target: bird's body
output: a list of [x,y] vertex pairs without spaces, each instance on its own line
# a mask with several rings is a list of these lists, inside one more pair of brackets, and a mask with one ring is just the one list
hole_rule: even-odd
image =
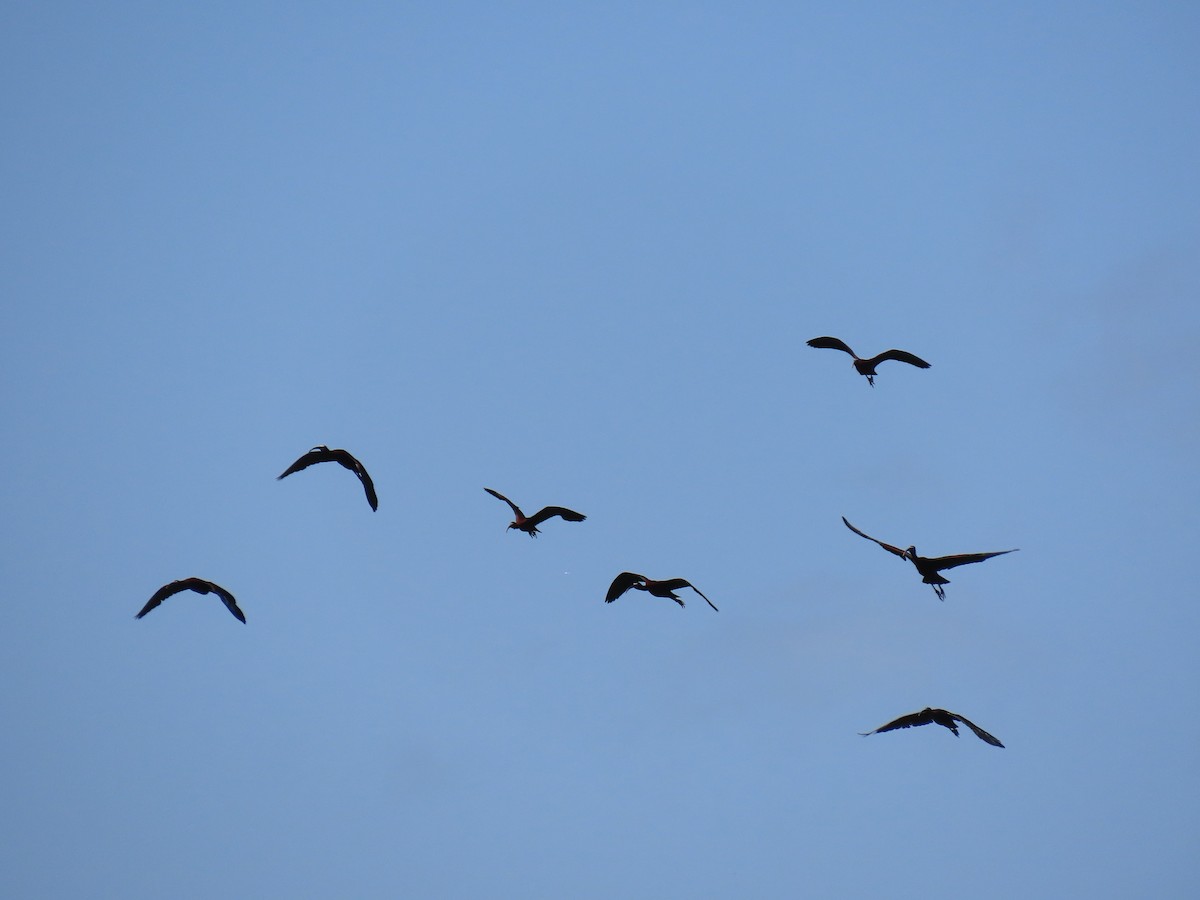
[[175,581],[161,587],[150,599],[134,618],[140,619],[161,604],[164,600],[177,593],[189,590],[202,594],[214,593],[218,595],[231,614],[243,623],[247,622],[245,616],[238,606],[234,597],[229,591],[215,583],[194,577]]
[[931,367],[929,363],[909,352],[895,349],[887,350],[871,358],[860,358],[846,343],[835,337],[822,336],[807,341],[808,346],[821,349],[836,349],[848,353],[853,359],[853,365],[857,372],[867,378],[869,385],[873,387],[876,368],[881,362],[890,360],[904,362],[919,368],[927,369]]
[[569,522],[580,522],[586,519],[585,515],[566,508],[555,506],[544,507],[532,516],[526,517],[517,505],[500,493],[490,488],[483,488],[486,492],[508,504],[512,508],[515,519],[508,525],[508,529],[516,529],[527,533],[531,538],[536,537],[539,532],[538,525],[553,517],[560,517]]
[[1001,555],[1016,551],[1014,550],[961,554],[932,558],[917,555],[915,545],[904,550],[871,537],[858,529],[842,517],[845,525],[856,534],[877,544],[892,554],[911,561],[922,576],[923,582],[931,585],[939,599],[944,600],[945,594],[942,585],[951,582],[940,574],[941,570],[947,569],[967,564],[977,563]]
[[317,463],[336,462],[356,475],[362,484],[367,500],[373,511],[378,509],[378,500],[372,480],[365,468],[354,456],[344,449],[331,449],[324,445],[317,445],[299,458],[276,478],[280,480]]
[[959,736],[958,723],[962,723],[971,729],[980,739],[993,746],[1003,748],[1004,746],[999,740],[964,717],[946,710],[927,707],[922,711],[902,716],[863,735],[868,736],[872,734],[925,725],[932,723],[948,728],[955,736]]
[[631,588],[645,591],[654,596],[673,600],[681,606],[685,606],[684,601],[673,592],[685,587],[690,588],[702,597],[714,610],[719,611],[715,605],[698,589],[685,579],[679,578],[657,581],[636,573],[622,572],[612,582],[605,598],[605,603],[611,603]]

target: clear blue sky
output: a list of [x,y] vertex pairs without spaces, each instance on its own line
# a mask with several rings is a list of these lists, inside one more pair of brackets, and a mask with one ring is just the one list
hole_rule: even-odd
[[[2,421],[4,462],[0,894],[16,897],[1133,897],[1195,897],[1200,874],[1197,534],[1200,311],[1200,11],[1194,4],[282,4],[8,4],[0,14]],[[952,572],[944,603],[903,563],[844,529],[841,515],[874,536],[933,555],[1020,547],[1020,552]],[[862,738],[856,733],[928,704],[962,712],[1007,743],[1004,751],[933,727]],[[693,580],[721,609],[630,595],[604,605],[607,583],[623,569]],[[350,472],[322,465],[277,483],[274,476],[314,443],[351,449],[374,475],[381,507],[372,514]],[[803,346],[828,333],[869,354],[899,346],[931,361],[928,372],[888,362],[871,390],[843,354]],[[212,596],[178,595],[140,622],[132,617],[160,584],[190,575],[216,580],[234,592],[249,620],[243,627]],[[548,523],[537,542],[504,529],[509,513],[484,485],[531,509],[559,503],[589,514],[584,524]]]

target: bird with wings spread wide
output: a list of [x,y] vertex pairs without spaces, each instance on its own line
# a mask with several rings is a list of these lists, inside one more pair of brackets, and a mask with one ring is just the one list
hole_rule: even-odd
[[530,517],[526,517],[518,506],[506,497],[493,489],[484,487],[486,492],[508,504],[511,508],[515,517],[507,527],[525,532],[532,538],[539,533],[538,525],[553,517],[560,517],[569,522],[580,522],[586,519],[585,515],[566,508],[555,506],[546,506]]
[[1004,746],[997,738],[985,731],[963,716],[946,710],[927,707],[921,711],[902,716],[869,732],[863,733],[863,736],[935,723],[947,728],[956,736],[959,736],[958,723],[966,725],[982,740],[993,746],[1003,748]]
[[373,511],[377,511],[378,501],[373,482],[363,465],[345,449],[331,449],[324,445],[317,445],[294,462],[276,479],[279,480],[315,464],[326,462],[336,462],[356,475],[362,484],[367,500]]
[[215,593],[223,602],[231,614],[244,624],[246,620],[233,595],[226,589],[212,582],[194,577],[174,581],[158,589],[140,611],[136,614],[135,618],[140,619],[157,607],[166,599],[178,593],[190,590],[202,594]]
[[807,345],[814,348],[842,350],[853,358],[853,365],[857,372],[867,378],[869,385],[873,387],[876,368],[881,362],[890,360],[903,362],[924,369],[931,368],[929,363],[909,352],[892,348],[870,358],[860,358],[846,343],[835,337],[824,336],[807,340]]
[[605,602],[611,603],[631,588],[644,591],[654,596],[673,600],[684,608],[685,602],[673,592],[684,587],[690,588],[702,597],[715,611],[719,611],[709,598],[683,577],[660,581],[649,579],[646,576],[630,572],[622,572],[613,581],[606,595]]
[[904,550],[871,537],[855,527],[843,515],[842,520],[849,529],[860,536],[877,544],[889,552],[901,558],[910,560],[922,576],[923,582],[931,585],[939,599],[944,600],[945,594],[942,586],[950,581],[939,574],[941,570],[979,562],[1001,555],[1017,551],[1013,550],[962,554],[931,558],[924,557],[917,555],[915,546],[911,546]]

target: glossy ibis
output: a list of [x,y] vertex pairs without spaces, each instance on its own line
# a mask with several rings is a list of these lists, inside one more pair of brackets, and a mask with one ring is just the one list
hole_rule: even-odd
[[140,619],[158,606],[167,598],[177,593],[188,590],[203,594],[214,593],[218,595],[232,615],[242,622],[246,622],[245,616],[238,606],[234,597],[229,591],[215,583],[194,577],[171,582],[157,590],[141,610],[134,618]]
[[606,595],[605,602],[611,603],[631,588],[648,592],[653,596],[671,599],[684,608],[684,601],[673,592],[684,587],[690,588],[702,597],[715,611],[719,611],[710,599],[684,578],[656,581],[639,574],[628,572],[622,572],[613,581]]
[[314,464],[326,462],[335,462],[355,473],[362,484],[367,500],[373,511],[378,509],[378,500],[373,483],[365,468],[354,456],[344,449],[331,449],[324,445],[317,445],[290,465],[276,480],[280,480],[295,472],[300,471]]
[[823,336],[806,341],[808,346],[823,349],[834,349],[844,351],[853,357],[853,365],[857,372],[867,378],[869,385],[873,387],[876,366],[884,361],[892,360],[904,362],[922,369],[930,368],[930,364],[913,354],[903,350],[891,349],[870,358],[865,359],[858,357],[846,343],[835,337]]
[[874,538],[857,529],[843,516],[843,522],[852,531],[862,537],[874,542],[892,554],[911,561],[922,576],[923,582],[931,585],[940,600],[944,600],[945,596],[942,586],[950,581],[938,573],[942,570],[968,564],[977,563],[999,555],[1015,552],[1015,550],[962,554],[931,558],[924,557],[917,555],[915,545],[903,550]]
[[532,538],[539,533],[538,525],[553,517],[558,516],[569,522],[580,522],[586,519],[585,515],[566,508],[555,506],[546,506],[532,516],[526,517],[517,505],[500,493],[490,488],[483,488],[486,492],[508,504],[512,509],[515,519],[508,525],[508,529],[517,529],[526,533]]
[[1004,746],[999,740],[961,715],[943,709],[925,708],[924,710],[902,716],[863,735],[867,735],[935,723],[947,728],[957,737],[959,735],[957,723],[961,723],[969,727],[980,739],[993,746],[1003,748]]

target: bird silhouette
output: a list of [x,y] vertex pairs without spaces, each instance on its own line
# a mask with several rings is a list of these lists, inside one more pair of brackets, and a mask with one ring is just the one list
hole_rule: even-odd
[[158,589],[141,610],[134,618],[140,619],[158,606],[167,598],[177,593],[188,590],[194,591],[201,594],[216,593],[224,603],[231,614],[243,623],[247,622],[245,616],[238,606],[234,597],[228,590],[212,582],[194,577],[171,582]]
[[378,500],[372,480],[363,465],[345,449],[331,449],[324,445],[317,445],[290,465],[276,480],[281,480],[289,475],[302,470],[314,464],[326,462],[335,462],[355,473],[362,484],[367,500],[373,511],[378,509]]
[[927,707],[921,711],[902,716],[869,732],[861,733],[865,736],[878,733],[935,723],[947,728],[957,737],[959,735],[957,723],[961,723],[969,727],[980,739],[993,746],[1004,748],[1003,744],[995,737],[982,729],[963,716],[946,710]]
[[586,519],[585,515],[566,508],[555,506],[546,506],[532,516],[526,517],[517,505],[500,493],[490,488],[484,487],[486,492],[508,504],[512,509],[515,519],[508,525],[508,529],[517,529],[526,533],[533,539],[539,532],[538,525],[553,517],[558,516],[569,522],[580,522]]
[[690,588],[702,597],[715,611],[719,611],[709,598],[684,578],[656,581],[639,574],[630,572],[622,572],[612,581],[605,598],[605,603],[611,603],[631,588],[648,592],[653,596],[671,599],[684,608],[684,601],[673,592],[685,587]]
[[913,354],[903,350],[891,349],[867,359],[858,357],[846,343],[835,337],[823,336],[806,341],[808,346],[823,349],[834,349],[844,351],[853,357],[853,365],[857,372],[867,378],[869,385],[873,387],[877,365],[884,361],[893,360],[907,363],[922,369],[930,368],[930,364]]
[[914,545],[904,550],[869,536],[854,526],[843,516],[842,520],[849,529],[860,536],[874,542],[892,554],[911,561],[922,576],[923,582],[931,585],[940,600],[946,599],[942,586],[950,581],[938,573],[942,570],[968,564],[977,563],[999,555],[1015,552],[1015,550],[962,554],[931,558],[919,556]]

